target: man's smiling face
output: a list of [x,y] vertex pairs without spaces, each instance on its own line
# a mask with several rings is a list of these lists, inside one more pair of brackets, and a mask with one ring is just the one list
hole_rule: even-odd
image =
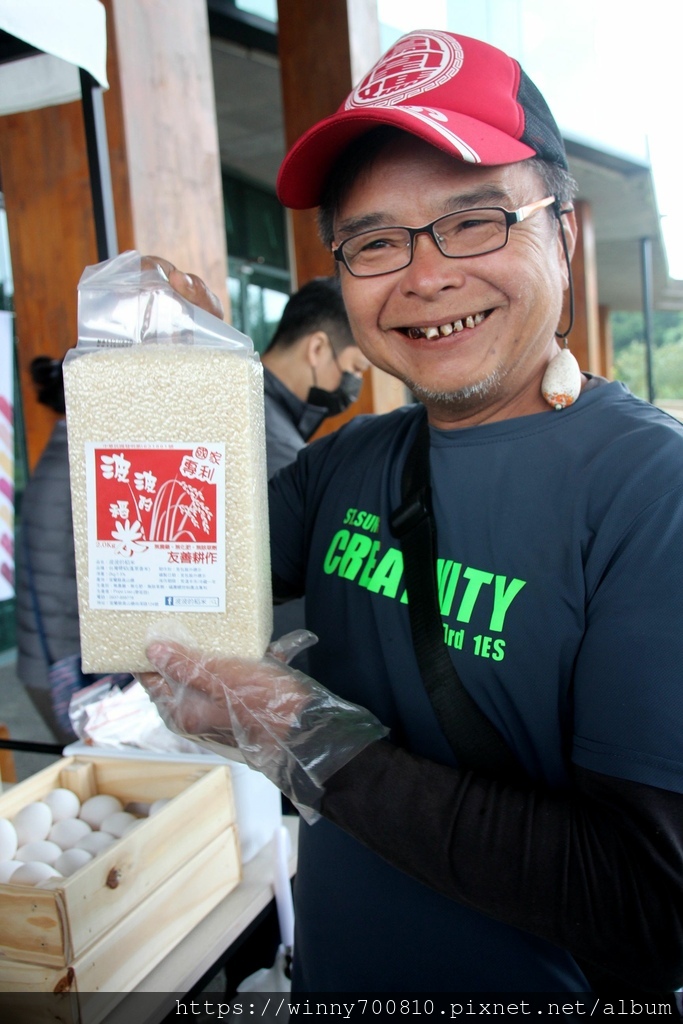
[[[343,294],[356,342],[374,364],[401,379],[428,408],[431,422],[446,429],[547,410],[540,391],[543,372],[557,348],[555,337],[567,275],[555,215],[543,209],[528,220],[512,226],[507,247],[486,255],[456,259],[443,256],[426,233],[416,237],[412,264],[402,270],[369,278],[356,278],[341,267]],[[403,225],[418,227],[456,210],[481,206],[499,206],[511,211],[545,197],[544,186],[529,161],[494,168],[461,163],[413,137],[406,136],[389,144],[351,186],[335,218],[335,244],[368,227]],[[573,214],[564,219],[571,251],[575,228]]]

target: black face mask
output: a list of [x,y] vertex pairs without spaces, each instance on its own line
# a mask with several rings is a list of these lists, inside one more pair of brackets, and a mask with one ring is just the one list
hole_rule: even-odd
[[307,398],[307,402],[312,405],[325,408],[327,417],[336,415],[344,411],[354,402],[358,399],[362,387],[363,379],[355,374],[344,371],[342,375],[341,381],[337,389],[330,391],[314,386],[310,388]]

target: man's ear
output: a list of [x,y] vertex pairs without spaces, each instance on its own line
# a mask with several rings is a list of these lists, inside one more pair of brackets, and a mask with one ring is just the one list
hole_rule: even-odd
[[316,367],[320,362],[325,353],[332,347],[326,331],[316,331],[307,336],[306,341],[306,357],[307,361],[312,367]]

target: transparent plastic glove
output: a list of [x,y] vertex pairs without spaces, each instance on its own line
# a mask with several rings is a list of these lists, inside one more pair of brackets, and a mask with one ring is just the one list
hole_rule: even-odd
[[169,728],[221,755],[234,758],[237,750],[247,764],[263,773],[294,803],[308,822],[316,821],[325,781],[369,744],[389,732],[369,711],[335,696],[318,682],[286,664],[296,653],[317,640],[311,633],[300,629],[273,643],[262,661],[206,656],[193,647],[174,640],[156,639],[149,643],[146,654],[160,675],[144,674],[139,677]]

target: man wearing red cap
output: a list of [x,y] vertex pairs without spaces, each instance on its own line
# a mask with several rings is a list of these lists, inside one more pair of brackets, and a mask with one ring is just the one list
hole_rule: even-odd
[[[683,984],[683,752],[679,674],[683,658],[683,427],[617,384],[578,372],[559,324],[576,229],[563,140],[544,100],[514,59],[481,41],[435,31],[410,33],[390,49],[335,114],[306,132],[285,159],[277,184],[282,203],[297,208],[319,205],[322,238],[334,252],[354,337],[371,362],[403,380],[419,402],[385,416],[356,419],[339,432],[310,446],[271,483],[272,555],[275,594],[282,599],[306,593],[309,626],[320,640],[310,651],[311,679],[290,672],[283,649],[258,664],[215,659],[168,644],[153,644],[148,654],[166,680],[148,681],[152,694],[176,728],[235,744],[303,809],[298,869],[294,989],[303,992],[579,992],[601,983],[617,992],[667,990]],[[429,556],[413,563],[403,543],[412,528],[425,527]]]

